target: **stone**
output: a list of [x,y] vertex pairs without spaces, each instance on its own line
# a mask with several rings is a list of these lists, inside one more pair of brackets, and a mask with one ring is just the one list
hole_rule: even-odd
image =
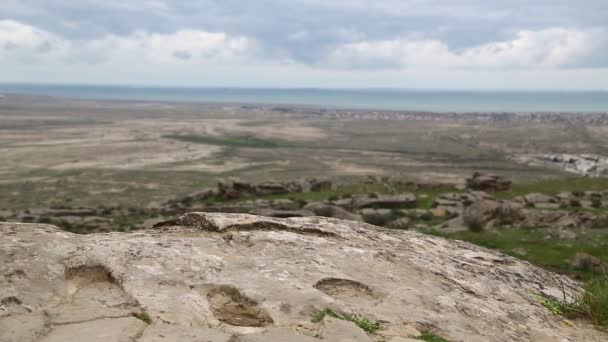
[[290,329],[284,328],[275,328],[259,333],[255,333],[251,334],[241,335],[230,341],[231,342],[319,342],[319,340],[315,338],[301,334],[297,332]]
[[372,342],[372,341],[363,330],[352,322],[339,319],[328,316],[325,316],[322,322],[322,326],[319,333],[321,339],[333,342]]
[[306,205],[301,209],[306,210],[313,212],[315,216],[330,217],[344,220],[359,221],[363,221],[363,219],[360,215],[352,213],[338,206],[326,204],[321,202],[313,202]]
[[387,228],[396,229],[409,229],[411,223],[411,219],[407,217],[403,217],[397,219],[390,222],[386,225]]
[[557,201],[554,197],[542,194],[543,193],[528,193],[530,194],[526,194],[523,198],[526,203],[538,204],[543,203],[557,203]]
[[383,226],[395,218],[392,210],[388,209],[375,209],[368,208],[358,211],[364,222],[378,226]]
[[463,213],[463,220],[465,225],[471,229],[481,229],[494,226],[507,225],[512,225],[523,220],[524,216],[518,207],[509,203],[502,203],[494,201],[483,200],[474,203],[466,208]]
[[579,270],[598,272],[603,272],[608,271],[608,265],[604,265],[599,258],[593,256],[587,253],[583,252],[578,252],[575,256],[571,262],[572,267]]
[[509,191],[511,187],[512,182],[498,175],[475,172],[472,177],[466,180],[467,187],[470,189],[477,190],[492,192]]
[[[580,283],[509,256],[460,241],[444,239],[407,230],[390,230],[359,222],[320,217],[275,218],[243,214],[191,212],[160,223],[157,228],[126,233],[75,235],[46,224],[0,223],[0,341],[78,342],[83,341],[136,341],[140,338],[179,341],[208,332],[204,338],[259,339],[266,335],[269,341],[307,340],[318,333],[329,342],[342,339],[385,341],[395,337],[410,338],[410,331],[395,327],[405,319],[438,329],[438,334],[451,341],[535,342],[530,332],[558,341],[606,341],[608,335],[589,324],[567,325],[539,302],[539,297],[572,298],[583,291]],[[379,321],[382,328],[370,335],[348,321],[311,323],[311,314],[326,308]]]
[[145,328],[147,324],[134,317],[124,317],[112,319],[103,319],[86,322],[55,326],[50,333],[41,339],[40,342],[59,342],[76,341],[99,342],[132,342]]
[[358,196],[354,198],[354,207],[359,209],[368,208],[385,208],[392,209],[407,208],[411,208],[416,206],[416,195],[411,194],[385,195],[380,194],[372,196]]
[[206,328],[188,327],[165,324],[160,324],[148,327],[137,341],[140,342],[202,342],[231,342],[231,334],[226,333],[218,330]]
[[257,209],[250,211],[251,214],[270,217],[282,218],[297,217],[301,217],[314,216],[313,212],[306,210],[286,210],[264,209]]
[[258,196],[275,195],[286,194],[290,192],[287,186],[284,184],[276,182],[265,182],[255,186],[255,195]]

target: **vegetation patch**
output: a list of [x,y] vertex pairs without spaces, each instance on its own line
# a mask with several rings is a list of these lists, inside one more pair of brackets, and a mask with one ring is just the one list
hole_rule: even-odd
[[576,269],[570,264],[578,252],[583,252],[589,254],[599,259],[604,263],[608,262],[608,232],[600,230],[591,231],[575,230],[576,238],[572,240],[565,240],[559,236],[559,233],[546,229],[539,229],[511,228],[513,229],[490,230],[478,232],[465,231],[449,233],[433,230],[425,231],[430,234],[465,241],[502,252],[530,262],[536,265],[555,272],[569,275],[582,280],[588,280],[603,276],[602,274],[591,270]]
[[132,316],[146,323],[146,324],[150,324],[152,323],[152,319],[149,315],[144,309],[143,311],[137,312],[132,313]]
[[549,298],[545,299],[540,303],[556,314],[570,319],[581,318],[588,319],[597,325],[604,328],[608,328],[608,274],[603,277],[594,279],[589,281],[585,284],[584,293],[579,297],[569,301],[565,298],[561,300],[554,298]]
[[442,337],[431,332],[423,332],[419,338],[418,339],[428,342],[449,342],[449,341]]
[[175,140],[192,143],[213,145],[237,147],[264,148],[271,148],[292,147],[294,144],[277,139],[271,139],[261,138],[249,135],[237,135],[216,137],[212,136],[198,135],[167,135],[163,137]]
[[360,328],[365,331],[369,333],[373,333],[381,328],[380,322],[373,320],[369,319],[365,317],[354,315],[341,315],[337,313],[333,310],[329,308],[325,308],[325,309],[314,313],[312,316],[312,322],[318,322],[322,320],[327,316],[333,317],[335,318],[352,322]]

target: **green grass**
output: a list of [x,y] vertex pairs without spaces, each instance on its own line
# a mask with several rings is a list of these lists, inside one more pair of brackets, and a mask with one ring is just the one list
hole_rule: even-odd
[[141,310],[143,311],[132,313],[132,316],[146,323],[146,324],[150,324],[152,323],[152,319],[149,315],[145,310]]
[[442,337],[435,334],[431,332],[424,332],[418,339],[428,342],[449,342],[449,341]]
[[548,179],[534,182],[518,184],[513,184],[511,191],[498,193],[495,195],[498,197],[504,199],[512,198],[534,192],[538,192],[550,195],[554,195],[561,192],[584,191],[603,191],[608,190],[608,177],[590,178],[592,177],[567,177],[563,178]]
[[318,322],[324,319],[325,316],[329,316],[335,318],[352,322],[360,328],[365,331],[369,333],[373,333],[381,328],[380,323],[374,320],[368,319],[369,318],[353,315],[341,315],[329,308],[325,308],[324,310],[318,311],[312,314],[312,322]]
[[602,277],[596,278],[589,281],[585,284],[584,292],[580,297],[569,301],[565,298],[562,300],[554,298],[547,298],[540,303],[556,314],[570,319],[581,318],[588,319],[597,325],[603,328],[608,328],[608,274]]
[[224,146],[239,147],[262,148],[278,148],[295,146],[292,143],[277,139],[270,139],[260,138],[249,135],[238,135],[217,137],[200,135],[167,135],[163,137],[180,141],[200,144],[217,145]]
[[[579,252],[585,252],[598,258],[604,262],[608,262],[608,233],[601,230],[591,231],[576,231],[577,237],[573,240],[563,240],[557,234],[547,229],[519,229],[507,229],[477,232],[466,231],[451,233],[446,233],[433,230],[426,231],[430,234],[470,242],[474,244],[496,250],[528,261],[539,266],[556,272],[573,276],[579,279],[588,280],[599,275],[590,271],[578,270],[571,267],[570,260]],[[526,253],[520,253],[521,249]]]

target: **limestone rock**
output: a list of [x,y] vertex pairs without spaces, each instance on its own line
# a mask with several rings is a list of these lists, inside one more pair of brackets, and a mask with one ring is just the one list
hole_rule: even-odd
[[[158,341],[184,341],[200,337],[213,341],[274,341],[311,341],[317,336],[337,336],[334,342],[346,337],[379,341],[411,337],[412,332],[397,326],[433,327],[437,334],[451,341],[536,341],[537,336],[556,341],[605,341],[608,335],[583,322],[568,325],[540,304],[542,296],[573,297],[582,291],[580,284],[564,276],[557,275],[511,257],[466,243],[406,231],[385,229],[358,222],[316,217],[280,219],[243,214],[189,213],[157,225],[156,229],[135,232],[80,235],[62,231],[52,225],[0,223],[0,341],[54,341],[71,342]],[[350,323],[334,322],[349,329],[341,330],[321,322],[311,323],[311,315],[325,308],[382,322],[381,330],[369,335]]]
[[366,208],[387,208],[392,209],[407,208],[416,207],[416,198],[414,194],[405,193],[407,194],[391,195],[385,195],[379,194],[372,196],[359,196],[354,198],[354,207],[359,209]]
[[507,180],[500,176],[492,174],[488,174],[477,172],[475,172],[472,177],[466,180],[467,187],[474,190],[477,190],[493,192],[506,191],[510,190],[511,185],[511,181]]

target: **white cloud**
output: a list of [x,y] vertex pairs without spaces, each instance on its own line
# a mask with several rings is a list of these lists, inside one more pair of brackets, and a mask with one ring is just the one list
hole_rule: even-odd
[[451,50],[449,46],[439,40],[413,40],[405,39],[370,41],[365,41],[341,45],[332,51],[329,55],[326,62],[329,66],[341,68],[398,68],[421,67],[458,68],[547,68],[567,67],[575,64],[593,53],[598,40],[602,40],[605,35],[600,30],[581,31],[558,28],[536,31],[520,31],[514,39],[507,41],[489,43],[456,51]]
[[126,36],[107,35],[101,38],[85,41],[74,41],[68,40],[46,31],[11,20],[0,20],[0,60],[10,61],[22,64],[34,63],[39,61],[70,64],[81,63],[145,62],[157,64],[188,63],[194,64],[203,63],[228,63],[251,57],[255,44],[251,39],[241,36],[231,36],[225,33],[209,32],[197,30],[182,30],[168,34],[150,33],[142,31]]

